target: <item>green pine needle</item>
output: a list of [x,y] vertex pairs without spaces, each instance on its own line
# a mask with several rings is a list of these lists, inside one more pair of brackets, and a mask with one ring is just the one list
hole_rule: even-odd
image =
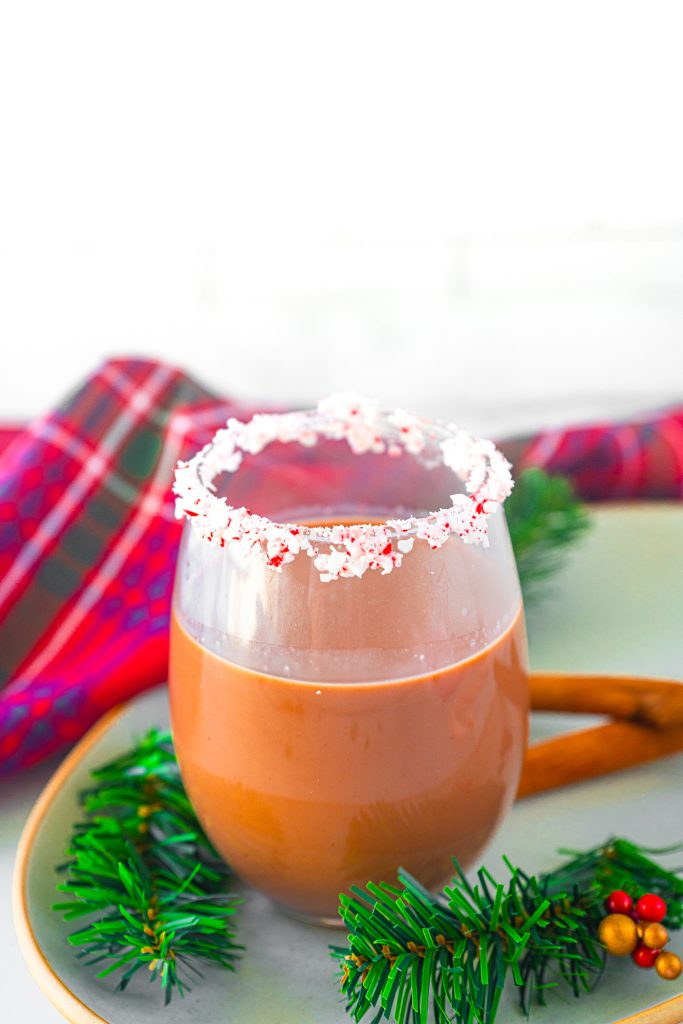
[[348,947],[330,947],[342,969],[341,984],[349,1014],[358,1022],[373,1009],[372,1024],[386,1018],[400,1024],[425,1024],[431,1013],[437,1024],[493,1024],[504,987],[510,977],[519,990],[521,1008],[528,1014],[533,999],[545,1006],[549,990],[564,984],[578,997],[598,984],[606,955],[596,936],[605,897],[616,888],[624,888],[636,898],[646,891],[660,894],[668,904],[666,923],[673,928],[683,925],[683,879],[648,858],[647,851],[624,839],[615,839],[577,856],[554,871],[537,878],[507,864],[511,876],[505,884],[498,882],[483,868],[472,885],[456,864],[456,876],[438,897],[403,870],[399,872],[399,886],[372,884],[340,896],[340,914],[348,930]]
[[190,990],[189,976],[202,977],[201,966],[212,965],[232,969],[242,947],[235,944],[231,918],[240,900],[226,889],[230,873],[202,832],[182,784],[170,734],[151,730],[132,750],[92,773],[95,785],[80,795],[85,819],[75,825],[65,864],[61,868],[68,878],[57,888],[71,898],[53,906],[69,921],[87,917],[87,923],[68,937],[87,965],[98,965],[100,978],[119,971],[118,990],[123,990],[143,966],[162,987],[167,1004],[176,990],[181,995]]
[[571,482],[563,476],[550,476],[537,467],[522,470],[504,507],[524,597],[527,604],[534,600],[542,586],[562,565],[567,551],[585,532],[590,522],[586,508],[577,498]]

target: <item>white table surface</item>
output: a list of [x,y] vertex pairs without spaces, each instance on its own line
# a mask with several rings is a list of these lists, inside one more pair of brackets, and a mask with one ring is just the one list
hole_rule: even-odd
[[[683,602],[683,583],[677,591],[678,580],[683,580],[683,507],[656,505],[636,517],[625,511],[595,513],[593,529],[555,583],[555,595],[542,602],[529,617],[533,667],[540,669],[630,672],[680,679],[683,674],[683,635],[680,630],[680,613]],[[63,1019],[48,1003],[35,984],[23,962],[15,938],[11,914],[11,879],[16,845],[25,820],[36,797],[57,763],[53,761],[0,784],[0,990],[3,994],[3,1021],[25,1024],[63,1024]],[[643,551],[643,557],[653,567],[666,561],[666,574],[669,600],[663,602],[656,574],[643,574],[643,558],[630,557],[637,544]],[[581,578],[594,557],[603,557],[604,564],[600,579],[592,582],[590,600],[581,599]],[[615,622],[609,617],[610,596],[615,588],[630,595]],[[588,621],[598,607],[605,609],[604,627],[597,632]],[[582,636],[591,635],[590,650],[582,640]],[[610,540],[608,557],[604,557],[606,537]],[[586,719],[575,719],[578,728]],[[634,642],[633,638],[643,637],[643,643]]]

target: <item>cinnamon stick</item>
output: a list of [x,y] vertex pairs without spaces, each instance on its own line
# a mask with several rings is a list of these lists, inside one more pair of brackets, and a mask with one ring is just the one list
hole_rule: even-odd
[[604,714],[612,718],[652,725],[658,728],[683,727],[683,684],[664,680],[614,675],[577,675],[554,673],[532,673],[529,678],[530,699],[532,710]]
[[[660,729],[635,722],[619,721],[551,738],[533,745],[527,751],[517,795],[518,799],[551,789],[562,787],[653,760],[683,750],[683,726]],[[563,707],[552,710],[568,710]],[[596,710],[592,705],[588,710]]]

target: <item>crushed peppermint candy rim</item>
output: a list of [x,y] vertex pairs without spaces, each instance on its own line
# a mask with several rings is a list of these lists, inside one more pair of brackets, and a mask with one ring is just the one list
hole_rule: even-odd
[[[206,446],[188,462],[179,462],[175,470],[176,518],[187,517],[199,535],[214,546],[238,545],[245,554],[258,550],[272,570],[279,571],[302,551],[312,558],[323,582],[363,575],[367,569],[379,569],[384,575],[400,566],[404,555],[412,550],[415,538],[426,542],[435,550],[455,533],[466,543],[488,545],[487,519],[510,493],[513,485],[510,464],[489,440],[476,438],[452,424],[438,425],[401,410],[383,413],[375,401],[347,393],[333,395],[320,401],[316,409],[276,414],[256,414],[248,423],[231,418]],[[380,524],[335,525],[331,527],[279,524],[244,507],[233,507],[215,493],[214,481],[221,472],[236,473],[245,453],[257,454],[274,441],[312,446],[322,437],[346,442],[354,454],[383,453],[397,457],[407,453],[418,457],[428,445],[437,444],[442,464],[451,469],[463,483],[466,493],[451,495],[452,505],[420,517],[390,519]]]

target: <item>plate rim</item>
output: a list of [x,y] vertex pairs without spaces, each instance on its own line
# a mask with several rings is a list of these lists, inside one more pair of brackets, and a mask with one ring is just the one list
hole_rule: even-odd
[[28,863],[38,831],[52,803],[53,798],[91,749],[96,746],[99,740],[134,702],[135,698],[123,702],[108,710],[84,735],[58,766],[40,793],[23,828],[18,845],[12,881],[12,913],[19,947],[31,974],[45,996],[70,1024],[110,1024],[79,998],[58,975],[45,955],[35,935],[28,910],[27,889]]

